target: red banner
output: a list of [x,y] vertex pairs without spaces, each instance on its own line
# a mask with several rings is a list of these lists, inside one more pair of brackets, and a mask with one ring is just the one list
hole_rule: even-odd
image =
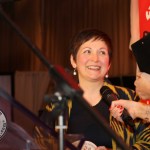
[[146,31],[150,32],[150,0],[139,0],[139,16],[140,30],[140,37],[144,37],[143,36],[144,31]]

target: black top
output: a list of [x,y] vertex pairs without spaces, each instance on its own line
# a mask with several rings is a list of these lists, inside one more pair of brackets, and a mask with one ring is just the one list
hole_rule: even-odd
[[[108,135],[100,124],[98,124],[88,111],[80,104],[79,103],[79,102],[74,100],[73,103],[69,120],[68,127],[68,131],[66,131],[70,134],[83,134],[86,140],[88,140],[94,143],[98,146],[105,146],[108,148],[112,148],[112,145],[111,136]],[[98,104],[94,106],[102,115],[102,117],[103,115],[109,124],[109,109],[107,105],[104,101],[103,98]]]

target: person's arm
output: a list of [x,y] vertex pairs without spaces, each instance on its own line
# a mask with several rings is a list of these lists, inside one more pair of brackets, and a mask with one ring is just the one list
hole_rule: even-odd
[[150,105],[145,104],[138,102],[139,103],[139,107],[140,111],[136,111],[137,114],[136,115],[137,117],[142,119],[148,122],[150,122]]
[[[143,121],[139,119],[136,119],[135,122],[135,129],[133,133],[135,137],[135,142],[132,146],[137,150],[146,150],[150,149],[150,136],[149,138],[150,130],[150,124]],[[110,109],[110,113],[112,110],[113,112],[115,108],[116,109],[120,111],[121,110],[122,112],[122,108],[120,107],[118,108],[117,106],[121,106],[127,109],[130,114],[134,119],[138,117],[143,117],[143,119],[147,118],[147,108],[145,103],[145,105],[140,102],[138,102],[130,100],[126,100],[120,99],[122,100],[113,101]],[[118,121],[117,114],[121,115],[121,112],[120,114],[115,112],[115,117]],[[148,121],[148,119],[145,120]],[[150,118],[150,113],[149,116]],[[128,133],[129,129],[127,132]],[[120,119],[120,116],[119,117]]]
[[144,104],[140,102],[138,102],[126,100],[120,99],[122,100],[117,100],[112,102],[111,106],[110,111],[113,117],[120,121],[122,121],[120,117],[124,108],[127,109],[127,110],[133,119],[138,118],[140,118],[149,122],[150,122],[150,105]]

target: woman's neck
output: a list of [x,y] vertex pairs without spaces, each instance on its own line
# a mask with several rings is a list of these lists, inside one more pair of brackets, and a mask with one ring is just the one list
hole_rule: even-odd
[[81,82],[79,85],[83,91],[84,92],[83,96],[88,103],[93,106],[95,105],[101,100],[100,89],[103,85],[103,82]]

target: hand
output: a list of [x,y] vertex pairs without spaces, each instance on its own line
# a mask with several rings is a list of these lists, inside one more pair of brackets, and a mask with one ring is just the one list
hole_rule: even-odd
[[150,99],[150,91],[149,93],[150,89],[150,74],[149,74],[142,72],[138,72],[137,74],[137,78],[134,83],[134,85],[136,86],[136,90],[137,94],[141,97],[139,98],[142,98],[143,100]]
[[139,117],[138,114],[138,113],[141,109],[140,108],[141,104],[138,102],[133,101],[129,100],[125,100],[121,99],[119,100],[113,101],[111,105],[110,111],[113,116],[118,120],[121,121],[117,118],[119,118],[121,114],[122,113],[118,111],[121,111],[121,108],[118,108],[118,106],[122,106],[123,108],[127,109],[128,112],[133,119],[136,119],[134,118]]
[[122,113],[124,109],[121,105],[116,104],[112,104],[109,110],[110,110],[111,115],[116,119],[121,122],[123,122],[123,121],[120,116],[121,116]]
[[110,149],[109,149],[104,146],[99,146],[94,150],[112,150]]

